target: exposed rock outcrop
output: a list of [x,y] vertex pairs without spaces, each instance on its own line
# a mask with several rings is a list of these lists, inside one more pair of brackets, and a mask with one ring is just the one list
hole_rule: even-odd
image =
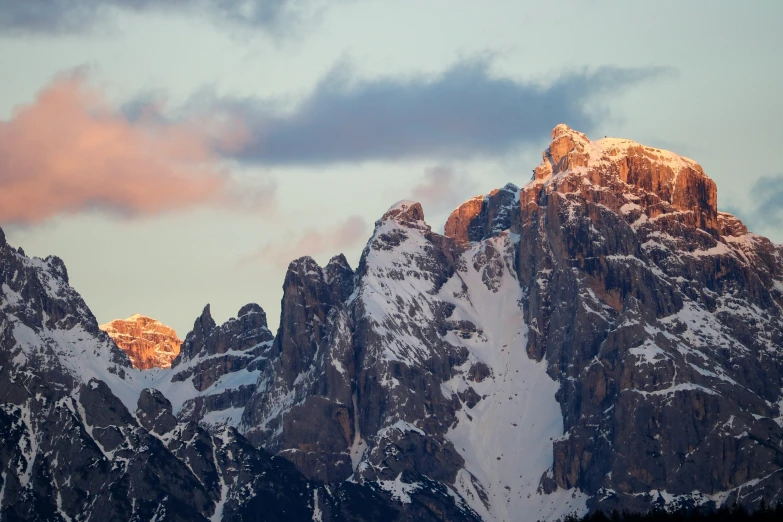
[[206,305],[184,342],[179,356],[173,361],[171,374],[165,391],[184,386],[193,391],[189,394],[180,393],[176,395],[187,397],[177,411],[177,417],[216,426],[221,425],[236,425],[243,409],[253,392],[258,377],[269,356],[274,336],[267,327],[266,313],[258,304],[250,303],[240,308],[236,318],[232,318],[218,326],[211,316],[210,306]]
[[168,368],[179,353],[182,342],[177,336],[175,330],[156,320],[138,313],[126,319],[116,319],[100,326],[128,356],[134,368],[145,370],[152,368]]
[[570,510],[624,508],[644,510],[661,503],[666,506],[775,501],[780,483],[780,420],[783,270],[779,248],[749,233],[735,217],[717,211],[715,186],[697,163],[669,152],[618,139],[591,140],[561,124],[531,182],[520,189],[511,184],[462,204],[448,219],[443,236],[431,232],[418,202],[398,202],[378,221],[354,275],[351,294],[331,291],[322,270],[309,258],[292,263],[286,281],[276,360],[270,363],[244,413],[241,428],[255,442],[294,462],[307,476],[335,482],[351,474],[357,481],[417,493],[429,479],[454,489],[478,517],[505,520],[524,510],[531,519],[556,517]]
[[[101,330],[68,282],[65,267],[58,258],[32,259],[0,243],[0,398],[0,461],[3,466],[0,512],[18,518],[104,509],[107,517],[149,520],[166,510],[168,519],[244,520],[260,512],[272,518],[444,520],[555,520],[575,511],[738,504],[751,508],[780,501],[783,488],[783,248],[749,231],[737,218],[717,210],[715,185],[695,162],[669,152],[614,138],[594,141],[560,124],[531,181],[520,189],[511,184],[462,204],[449,218],[443,235],[432,232],[420,203],[401,200],[378,220],[355,271],[338,255],[323,268],[308,256],[291,262],[285,278],[279,328],[273,338],[259,305],[245,305],[235,317],[218,326],[206,306],[170,369],[139,373]],[[59,471],[61,455],[68,455],[69,468]],[[95,490],[107,483],[112,497]],[[156,489],[126,484],[156,483]]]
[[[211,426],[211,432],[189,418],[176,419],[171,402],[158,390],[145,388],[148,383],[167,384],[171,370],[144,372],[133,369],[128,358],[98,325],[77,292],[68,285],[62,263],[54,258],[28,258],[5,243],[0,248],[0,520],[57,520],[212,521],[365,520],[422,520],[434,522],[440,518],[424,501],[402,507],[381,491],[355,484],[338,484],[327,487],[307,480],[291,463],[254,446],[231,426]],[[207,315],[201,322],[209,333],[189,345],[186,353],[196,357],[226,353],[225,346],[243,347],[243,343],[269,345],[272,337],[265,334],[265,316],[258,305],[249,305],[225,325],[210,327]]]
[[518,216],[517,208],[519,197],[519,189],[516,185],[509,183],[501,189],[497,189],[484,196],[477,196],[464,203],[451,213],[445,224],[444,234],[462,243],[480,241],[497,235],[511,228],[514,217]]

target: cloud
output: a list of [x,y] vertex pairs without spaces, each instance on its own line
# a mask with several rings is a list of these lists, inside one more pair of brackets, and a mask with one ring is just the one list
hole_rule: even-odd
[[75,34],[87,32],[99,24],[106,23],[111,17],[112,11],[123,11],[135,13],[148,12],[182,12],[199,14],[213,21],[228,22],[242,26],[262,27],[270,30],[276,31],[298,17],[300,13],[290,0],[0,0],[0,30],[7,32],[21,34]]
[[169,124],[154,116],[158,109],[151,107],[132,122],[107,104],[101,92],[88,86],[83,72],[73,72],[57,78],[40,92],[32,104],[18,108],[10,121],[0,122],[0,224],[35,224],[61,214],[96,211],[123,216],[146,216],[205,204],[231,206],[247,201],[258,205],[258,199],[269,199],[272,190],[265,187],[256,192],[254,198],[238,189],[220,166],[221,158],[215,149],[234,150],[245,137],[238,126],[226,120],[203,118]]
[[282,114],[274,110],[274,103],[260,98],[235,99],[218,97],[212,101],[213,110],[230,112],[243,120],[252,137],[234,156],[245,162],[265,165],[320,164],[373,160],[393,160],[415,158],[457,158],[501,154],[526,144],[538,144],[556,124],[564,122],[588,134],[607,115],[600,102],[606,95],[615,95],[636,84],[672,73],[671,69],[657,68],[628,69],[608,67],[564,74],[545,86],[491,75],[489,60],[475,59],[457,63],[438,76],[389,77],[357,81],[344,67],[339,67],[325,77],[293,111]]
[[411,189],[412,199],[422,203],[426,213],[428,209],[437,212],[451,209],[465,199],[465,193],[471,191],[475,183],[467,176],[458,173],[451,167],[443,165],[439,165],[426,169],[422,181]]
[[755,208],[750,212],[746,212],[748,219],[752,224],[763,227],[780,227],[783,223],[783,174],[776,174],[778,175],[765,176],[758,179],[751,190],[752,199],[755,204]]
[[303,256],[336,255],[343,250],[364,242],[367,238],[368,227],[365,219],[357,215],[352,215],[345,220],[330,228],[322,230],[310,228],[298,235],[292,234],[290,240],[269,243],[263,246],[258,252],[239,261],[236,267],[243,268],[254,265],[259,262],[271,262],[279,268],[285,268],[293,260]]

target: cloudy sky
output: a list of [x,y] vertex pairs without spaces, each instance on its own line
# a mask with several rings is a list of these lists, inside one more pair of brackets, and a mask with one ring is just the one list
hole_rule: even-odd
[[421,200],[432,228],[441,229],[449,211],[465,199],[511,182],[527,183],[555,124],[563,122],[594,137],[621,136],[686,155],[700,162],[719,187],[719,207],[739,214],[753,230],[783,243],[783,169],[777,156],[783,137],[783,99],[780,95],[783,2],[662,1],[655,2],[376,0],[0,0],[0,222],[10,243],[33,255],[57,254],[65,260],[71,279],[101,322],[142,312],[172,325],[183,338],[206,302],[220,322],[251,301],[263,305],[276,329],[284,273],[290,259],[309,254],[322,263],[343,251],[354,266],[376,219],[397,199]]

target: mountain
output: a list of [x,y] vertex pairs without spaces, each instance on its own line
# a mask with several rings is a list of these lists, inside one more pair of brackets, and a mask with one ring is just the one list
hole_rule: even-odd
[[247,304],[228,322],[217,326],[206,306],[169,369],[137,370],[98,325],[69,282],[59,258],[31,259],[1,241],[0,380],[3,481],[0,487],[0,512],[10,519],[105,519],[103,505],[120,519],[307,520],[554,520],[572,512],[663,507],[775,504],[783,492],[783,247],[748,231],[738,219],[717,209],[717,188],[696,162],[673,153],[617,138],[595,140],[559,124],[530,182],[520,188],[514,183],[469,200],[451,214],[441,235],[432,231],[418,202],[398,201],[379,219],[355,270],[340,254],[321,267],[308,256],[290,262],[284,281],[280,322],[273,336],[260,305]]
[[[394,520],[403,519],[440,520],[420,505],[400,507],[375,489],[350,483],[327,485],[307,480],[290,462],[254,446],[235,429],[224,425],[208,430],[186,416],[177,419],[171,402],[150,384],[165,388],[177,374],[170,370],[138,370],[99,325],[77,292],[69,285],[66,267],[58,257],[30,258],[8,244],[0,230],[0,411],[0,521],[63,521],[118,520],[148,521],[267,520]],[[179,382],[181,388],[191,384]]]
[[134,368],[144,370],[152,368],[169,368],[172,361],[179,353],[182,342],[177,336],[175,331],[171,328],[154,319],[138,314],[136,314],[126,319],[116,319],[106,324],[100,325],[100,329],[106,331],[119,348],[127,354]]

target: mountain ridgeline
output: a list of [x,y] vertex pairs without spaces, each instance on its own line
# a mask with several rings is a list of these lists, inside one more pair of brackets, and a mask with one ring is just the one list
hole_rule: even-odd
[[280,323],[274,335],[260,306],[249,303],[225,324],[215,324],[207,304],[169,368],[138,369],[101,328],[77,292],[69,286],[66,268],[59,258],[30,258],[0,237],[0,520],[320,520],[535,521],[616,509],[640,512],[740,505],[751,510],[780,501],[783,481],[783,248],[749,231],[735,216],[717,210],[717,188],[696,162],[672,153],[614,137],[593,141],[564,125],[558,125],[532,180],[520,188],[512,184],[466,201],[449,216],[443,236],[430,230],[419,202],[399,201],[379,219],[355,269],[339,254],[323,267],[307,256],[290,262],[284,281]]

